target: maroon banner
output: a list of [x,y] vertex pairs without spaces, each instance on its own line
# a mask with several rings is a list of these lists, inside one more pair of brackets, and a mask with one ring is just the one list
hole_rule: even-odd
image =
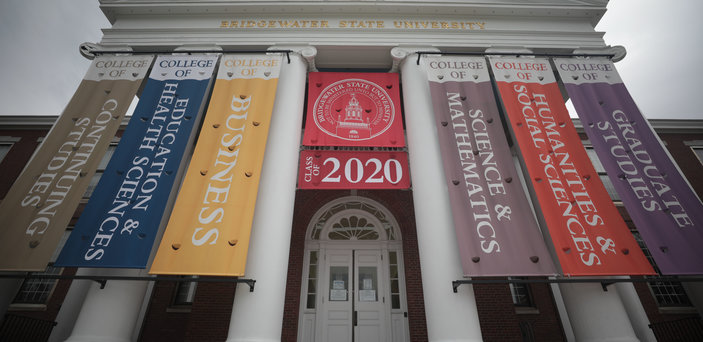
[[609,196],[589,159],[569,116],[548,60],[540,58],[491,58],[490,62],[513,133],[518,144],[554,247],[564,274],[577,276],[598,275],[646,275],[654,272]]
[[623,203],[641,235],[662,274],[675,274],[688,275],[703,274],[703,205],[661,143],[653,130],[638,109],[619,76],[612,62],[602,58],[590,59],[555,59],[556,66],[596,152]]
[[405,142],[402,127],[398,74],[392,73],[317,73],[309,73],[307,116],[303,144],[307,146],[360,146],[405,147]]
[[407,189],[410,185],[407,153],[400,151],[383,152],[367,151],[327,151],[305,150],[301,152],[298,186],[301,189]]
[[555,267],[540,232],[534,215],[517,172],[496,104],[485,59],[477,57],[428,57],[424,59],[428,75],[442,156],[464,275],[469,276],[547,276],[556,274]]

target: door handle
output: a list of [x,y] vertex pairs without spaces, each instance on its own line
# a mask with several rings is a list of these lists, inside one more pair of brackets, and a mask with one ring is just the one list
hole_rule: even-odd
[[353,311],[353,318],[352,316],[353,322],[353,326],[357,326],[357,311]]

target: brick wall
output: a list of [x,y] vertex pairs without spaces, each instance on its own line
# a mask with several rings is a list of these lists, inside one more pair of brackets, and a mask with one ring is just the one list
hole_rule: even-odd
[[520,326],[525,325],[529,326],[535,341],[565,341],[562,327],[554,301],[551,289],[549,284],[534,283],[536,284],[528,284],[532,299],[533,307],[525,308],[518,308],[513,304],[509,284],[475,284],[474,289],[483,340],[487,342],[494,341],[524,341]]
[[198,284],[193,305],[192,304],[191,314],[187,329],[185,341],[201,342],[204,341],[225,341],[228,333],[236,285],[236,283],[203,283]]
[[[703,133],[699,134],[659,134],[660,138],[664,141],[668,150],[699,197],[703,197],[703,177],[700,176],[703,169],[703,165],[689,146],[684,143],[687,141],[699,141],[703,140]],[[678,310],[674,308],[668,308],[661,311],[647,283],[633,283],[651,324],[677,320],[687,318],[701,317],[691,307],[688,309]],[[624,211],[623,215],[628,223],[631,224],[628,214]]]
[[[0,136],[18,137],[20,141],[14,142],[7,154],[0,164],[0,198],[4,198],[12,185],[21,172],[39,144],[39,138],[44,137],[49,130],[36,129],[38,130],[0,130]],[[54,321],[60,309],[67,292],[71,284],[71,280],[58,280],[45,307],[25,310],[11,307],[8,312],[17,315],[31,317],[44,320]],[[65,275],[75,275],[76,269],[72,268],[66,268],[63,273]]]
[[20,141],[14,143],[10,150],[0,164],[0,198],[4,198],[17,177],[19,176],[25,165],[28,162],[34,151],[39,144],[38,139],[44,136],[49,131],[43,130],[14,130],[10,131],[6,130],[0,130],[0,136],[7,136],[20,138]]
[[186,330],[191,314],[187,307],[181,308],[174,311],[170,311],[176,287],[176,282],[157,281],[154,285],[152,295],[149,299],[149,304],[140,336],[140,341],[156,341],[160,340],[177,342],[184,341]]

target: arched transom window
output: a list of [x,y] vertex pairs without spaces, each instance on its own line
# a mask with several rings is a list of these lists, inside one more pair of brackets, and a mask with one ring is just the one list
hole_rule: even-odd
[[397,223],[381,204],[371,200],[355,196],[351,196],[335,200],[319,210],[312,221],[307,238],[309,240],[346,241],[393,241],[397,239]]

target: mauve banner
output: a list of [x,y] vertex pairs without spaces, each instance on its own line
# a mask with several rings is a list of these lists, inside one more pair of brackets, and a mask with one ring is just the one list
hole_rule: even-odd
[[541,58],[490,58],[490,62],[513,133],[518,144],[554,248],[564,274],[574,276],[625,275],[646,275],[654,272],[609,196],[591,162],[572,123],[548,60]]
[[554,275],[556,271],[539,229],[516,170],[496,105],[485,59],[474,57],[439,57],[429,56],[424,59],[430,87],[444,167],[464,274],[468,277],[483,276],[535,276]]
[[684,275],[703,274],[703,218],[703,205],[665,149],[654,131],[638,109],[619,76],[612,62],[604,58],[586,59],[555,59],[555,64],[583,124],[584,129],[623,203],[640,233],[662,274],[673,275]]

